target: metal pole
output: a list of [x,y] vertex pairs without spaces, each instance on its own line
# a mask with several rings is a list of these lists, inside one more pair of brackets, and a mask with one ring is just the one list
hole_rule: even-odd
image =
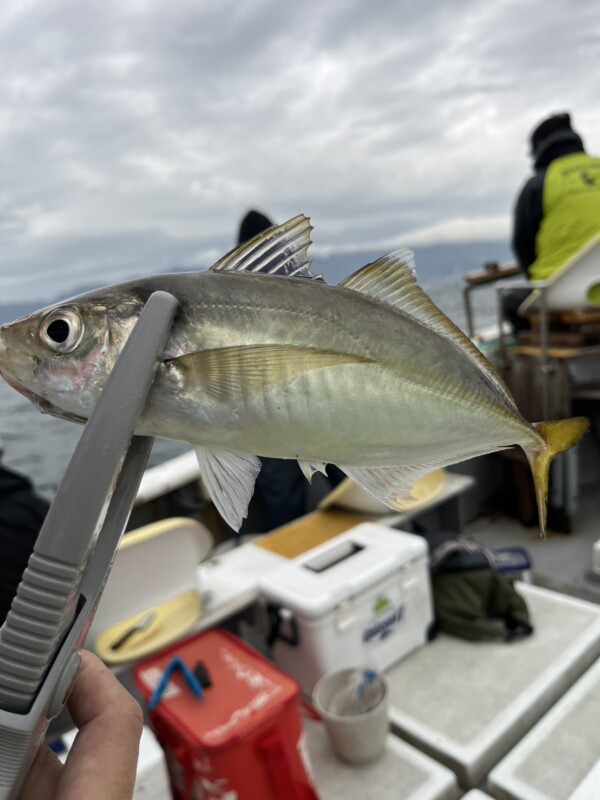
[[540,344],[541,348],[540,361],[542,404],[542,416],[544,420],[548,419],[550,415],[548,377],[549,372],[548,353],[548,319],[547,296],[547,289],[546,285],[540,285],[540,307],[541,311],[540,316]]
[[473,286],[468,285],[463,288],[463,304],[465,313],[468,337],[473,337],[474,333],[474,324],[470,296]]

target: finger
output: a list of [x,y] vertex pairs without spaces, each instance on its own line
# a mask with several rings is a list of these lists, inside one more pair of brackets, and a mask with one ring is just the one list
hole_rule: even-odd
[[81,666],[67,704],[72,718],[76,726],[80,729],[96,718],[110,711],[119,711],[126,715],[130,714],[137,718],[142,719],[141,710],[138,704],[129,692],[124,688],[101,660],[89,651],[81,650]]
[[55,792],[61,775],[62,765],[56,755],[45,747],[41,747],[37,753],[27,778],[19,796],[19,800],[47,800],[55,797]]
[[131,800],[135,780],[139,743],[142,730],[142,716],[140,707],[103,663],[90,653],[83,651],[81,667],[68,702],[69,712],[79,730],[62,772],[59,800],[79,800],[84,797],[88,800]]

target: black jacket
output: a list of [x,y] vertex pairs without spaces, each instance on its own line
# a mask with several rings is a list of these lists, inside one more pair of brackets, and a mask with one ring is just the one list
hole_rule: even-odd
[[27,478],[0,465],[0,626],[3,623],[34,546],[37,536],[45,518],[49,505],[47,501],[36,494],[31,483]]

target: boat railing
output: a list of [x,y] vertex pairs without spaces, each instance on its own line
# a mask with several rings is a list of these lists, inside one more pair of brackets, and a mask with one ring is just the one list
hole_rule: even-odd
[[529,289],[539,291],[540,326],[539,369],[541,377],[541,398],[543,418],[548,420],[550,407],[549,398],[549,382],[548,378],[550,370],[548,346],[549,340],[549,319],[547,301],[547,293],[548,285],[544,282],[518,281],[512,283],[508,286],[496,286],[497,295],[498,321],[498,357],[499,369],[502,375],[507,368],[507,350],[504,324],[505,320],[504,302],[504,296],[507,291],[512,291],[516,289]]
[[499,264],[491,262],[483,268],[485,269],[470,273],[464,276],[463,296],[463,305],[465,314],[468,336],[473,338],[475,334],[474,314],[472,304],[472,292],[477,289],[487,286],[500,280],[503,280],[521,275],[522,271],[516,262],[510,262],[503,264]]

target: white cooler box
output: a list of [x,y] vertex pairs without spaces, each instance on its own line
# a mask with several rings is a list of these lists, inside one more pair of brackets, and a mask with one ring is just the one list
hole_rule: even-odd
[[286,562],[269,572],[260,582],[260,589],[267,608],[270,628],[268,642],[271,647],[273,659],[281,669],[296,678],[308,696],[322,674],[353,666],[370,666],[382,671],[425,642],[433,615],[426,540],[421,537],[376,524],[364,523],[295,559]]

